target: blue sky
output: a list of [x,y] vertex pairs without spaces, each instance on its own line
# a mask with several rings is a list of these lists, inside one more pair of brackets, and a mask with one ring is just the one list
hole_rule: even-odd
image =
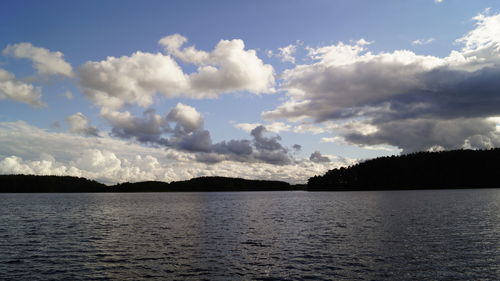
[[[496,111],[499,87],[495,81],[500,55],[499,1],[414,1],[3,1],[0,10],[0,128],[0,173],[18,172],[80,175],[108,182],[154,179],[168,181],[203,175],[228,175],[304,182],[307,177],[366,158],[425,150],[496,147],[500,142],[496,127],[500,112]],[[149,155],[149,162],[158,163],[155,168],[142,162]]]

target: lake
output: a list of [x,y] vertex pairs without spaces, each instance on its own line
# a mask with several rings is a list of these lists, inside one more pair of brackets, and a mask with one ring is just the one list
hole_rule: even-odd
[[472,280],[498,280],[500,273],[500,189],[480,189],[474,190],[381,191],[369,192],[298,192],[129,193],[31,194],[0,194],[0,279],[5,280],[225,280]]

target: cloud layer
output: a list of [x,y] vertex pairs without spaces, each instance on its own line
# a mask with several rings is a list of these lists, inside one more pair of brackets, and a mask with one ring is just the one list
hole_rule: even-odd
[[[130,181],[158,180],[165,181],[183,180],[201,176],[219,176],[238,177],[254,179],[264,179],[283,180],[294,183],[304,183],[310,176],[324,173],[326,170],[353,163],[353,160],[337,157],[331,163],[317,163],[308,160],[298,161],[285,165],[276,165],[259,162],[249,162],[227,161],[209,164],[204,162],[196,161],[198,154],[190,152],[167,148],[158,148],[145,146],[104,136],[98,138],[50,132],[29,125],[24,122],[0,122],[0,174],[15,174],[64,175],[81,176],[107,183]],[[268,149],[279,146],[273,138],[265,138],[260,145],[264,146]],[[225,147],[235,150],[242,150],[237,143],[226,143]],[[262,132],[254,132],[260,138]]]

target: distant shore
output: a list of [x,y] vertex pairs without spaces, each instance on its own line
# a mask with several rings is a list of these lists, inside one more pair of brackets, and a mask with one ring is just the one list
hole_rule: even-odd
[[305,185],[291,185],[285,182],[279,181],[251,180],[238,178],[218,177],[201,177],[183,181],[170,182],[170,183],[158,181],[148,181],[132,183],[127,182],[109,186],[103,184],[96,181],[83,178],[66,176],[48,176],[26,175],[0,175],[0,192],[7,193],[43,193],[52,192],[69,193],[92,192],[202,192],[225,191],[282,191],[305,190]]
[[188,180],[171,182],[149,181],[131,183],[127,182],[109,186],[96,181],[83,178],[66,176],[12,175],[0,175],[0,193],[15,193],[60,192],[68,193],[87,192],[203,192],[228,191],[347,191],[441,189],[494,188],[500,187],[497,175],[500,161],[500,149],[488,150],[461,150],[437,152],[422,152],[398,156],[383,157],[365,161],[347,168],[341,168],[328,171],[324,175],[311,177],[306,184],[293,185],[282,181],[258,180],[224,177],[199,177]]

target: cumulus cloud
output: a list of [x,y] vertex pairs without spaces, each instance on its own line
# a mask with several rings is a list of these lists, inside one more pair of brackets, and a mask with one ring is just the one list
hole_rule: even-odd
[[164,116],[158,115],[154,109],[145,110],[142,116],[135,116],[127,111],[113,111],[105,109],[101,110],[101,116],[107,120],[112,127],[112,135],[118,137],[126,139],[132,139],[145,143],[169,146],[178,146],[188,149],[198,147],[195,143],[203,142],[200,138],[210,139],[209,134],[203,133],[203,116],[193,107],[179,103]]
[[280,144],[281,137],[277,135],[269,136],[269,131],[263,126],[256,126],[250,131],[252,140],[232,140],[213,143],[210,132],[204,129],[204,123],[203,116],[193,107],[179,103],[164,116],[158,114],[152,109],[146,110],[141,117],[135,116],[128,112],[102,110],[101,114],[112,126],[112,136],[133,140],[160,147],[168,147],[189,152],[196,153],[196,159],[201,162],[214,163],[224,161],[255,162],[263,162],[281,165],[291,163],[293,159],[288,150]]
[[[62,133],[56,133],[37,128],[20,121],[11,123],[0,121],[0,174],[68,175],[86,177],[110,184],[117,182],[155,180],[168,181],[183,180],[203,176],[217,176],[240,177],[254,179],[265,179],[282,180],[294,183],[305,183],[310,176],[321,174],[330,169],[352,164],[355,160],[338,157],[327,163],[318,163],[308,160],[290,162],[286,165],[276,165],[260,162],[242,162],[229,160],[222,162],[196,161],[197,155],[189,152],[166,148],[149,147],[130,142],[104,136],[98,139]],[[248,141],[236,142],[226,142],[225,148],[243,155],[251,153],[247,148]],[[263,136],[261,129],[254,133],[264,142],[273,143],[272,138]],[[208,158],[210,154],[204,154]]]
[[91,125],[87,117],[83,114],[79,112],[65,118],[67,123],[68,123],[70,131],[71,132],[88,136],[99,136],[99,131],[96,127]]
[[[272,66],[264,63],[257,56],[255,50],[246,50],[242,40],[221,40],[212,52],[199,51],[193,47],[181,48],[188,39],[180,35],[176,34],[161,39],[159,43],[164,46],[168,54],[137,52],[130,56],[110,57],[102,61],[89,61],[79,67],[78,71],[80,84],[86,96],[100,106],[112,110],[116,110],[131,104],[146,107],[152,104],[155,94],[160,93],[167,98],[183,97],[196,99],[209,98],[215,98],[220,94],[238,91],[247,91],[256,94],[274,92],[274,71]],[[174,58],[198,67],[195,72],[186,75]]]
[[232,161],[254,163],[266,163],[274,165],[287,165],[296,161],[290,153],[288,148],[284,147],[280,142],[282,138],[278,135],[269,134],[264,126],[258,126],[250,132],[252,139],[250,140],[245,139],[224,141],[213,144],[211,142],[209,131],[201,131],[188,137],[187,140],[192,148],[194,143],[197,149],[189,149],[193,151],[203,152],[196,155],[199,162],[214,163],[225,161]]
[[186,133],[190,133],[198,130],[203,127],[203,118],[201,114],[193,107],[179,103],[167,114],[167,120],[170,121],[176,122],[179,128],[183,130]]
[[97,62],[88,61],[78,68],[79,79],[85,95],[101,107],[112,109],[119,109],[128,104],[135,104],[144,107],[151,105],[153,101],[153,96],[158,92],[169,98],[178,97],[183,89],[187,88],[189,83],[188,79],[179,66],[171,57],[159,53],[155,54],[142,52],[138,51],[130,56],[117,57],[109,57],[105,60]]
[[296,51],[297,46],[292,44],[289,45],[281,48],[278,48],[279,54],[279,56],[283,62],[289,62],[295,64],[295,59],[294,55]]
[[0,69],[0,100],[4,99],[8,99],[32,105],[32,106],[39,107],[44,106],[44,104],[41,100],[41,89],[30,84],[25,83],[16,79],[14,75],[3,69]]
[[[119,58],[111,57],[99,62],[88,62],[78,68],[79,79],[84,93],[95,103],[101,107],[101,115],[112,127],[111,135],[154,145],[168,147],[196,153],[196,159],[203,162],[237,161],[244,162],[263,162],[284,164],[292,161],[284,147],[264,151],[259,146],[266,138],[263,130],[260,134],[252,136],[253,140],[233,140],[213,143],[209,132],[203,128],[203,117],[195,108],[179,103],[165,115],[159,115],[152,109],[145,110],[142,116],[135,116],[123,108],[130,105],[150,106],[157,92],[168,98],[182,97],[193,98],[213,98],[223,93],[238,91],[246,91],[257,94],[274,92],[274,71],[271,65],[264,64],[257,56],[255,50],[246,50],[243,40],[221,40],[212,51],[208,52],[197,49],[193,46],[183,47],[188,39],[178,34],[161,38],[159,44],[165,47],[166,54],[137,52],[130,56],[124,56]],[[188,74],[184,72],[175,59],[197,66],[197,71]],[[282,122],[270,125],[271,130],[276,131],[288,129]]]
[[268,163],[277,164],[289,164],[292,160],[288,152],[288,149],[280,144],[281,138],[279,135],[271,136],[265,136],[266,128],[263,126],[259,126],[251,131],[251,134],[254,139],[253,143],[256,149],[255,158],[263,161]]
[[43,75],[59,75],[63,76],[72,77],[73,76],[72,69],[71,65],[64,60],[64,54],[58,51],[54,52],[47,49],[39,47],[34,46],[30,43],[19,43],[17,44],[9,45],[4,49],[2,53],[6,55],[12,56],[18,58],[23,58],[31,60],[33,63],[33,67],[37,70],[38,74]]
[[473,18],[476,22],[476,27],[461,38],[457,39],[457,43],[463,44],[463,49],[459,52],[452,52],[452,54],[457,63],[468,64],[467,67],[471,70],[476,70],[486,66],[491,67],[497,67],[500,62],[500,14],[489,16],[489,9],[486,9],[484,13],[480,14]]
[[212,52],[207,52],[198,50],[193,46],[180,49],[188,39],[178,34],[161,38],[159,43],[164,46],[168,53],[184,62],[194,64],[198,66],[198,71],[189,75],[190,88],[185,91],[194,93],[215,96],[220,93],[245,90],[254,93],[263,93],[274,92],[274,71],[272,66],[264,63],[256,54],[256,50],[245,50],[245,46],[243,40],[236,39],[230,40],[221,40]]
[[170,132],[170,127],[167,121],[164,117],[157,114],[154,110],[150,109],[145,111],[142,117],[134,116],[130,112],[108,111],[106,110],[101,112],[101,116],[107,120],[112,127],[112,135],[118,137],[125,139],[134,139],[141,142],[158,143],[163,143],[167,141],[161,136],[165,133]]
[[[445,149],[465,147],[487,148],[497,143],[497,136],[487,118],[499,115],[500,97],[498,93],[500,86],[500,15],[490,16],[481,14],[476,17],[476,28],[457,40],[464,48],[452,52],[446,57],[423,56],[407,50],[399,50],[374,54],[368,50],[369,41],[361,40],[353,44],[340,43],[336,45],[309,49],[309,56],[316,61],[311,64],[299,65],[283,73],[283,89],[287,91],[288,100],[274,110],[263,113],[263,117],[269,119],[286,119],[304,124],[332,122],[338,124],[322,130],[340,133],[339,137],[350,143],[365,146],[387,144],[401,148],[405,152],[430,149],[439,146]],[[309,125],[301,130],[319,128]]]

